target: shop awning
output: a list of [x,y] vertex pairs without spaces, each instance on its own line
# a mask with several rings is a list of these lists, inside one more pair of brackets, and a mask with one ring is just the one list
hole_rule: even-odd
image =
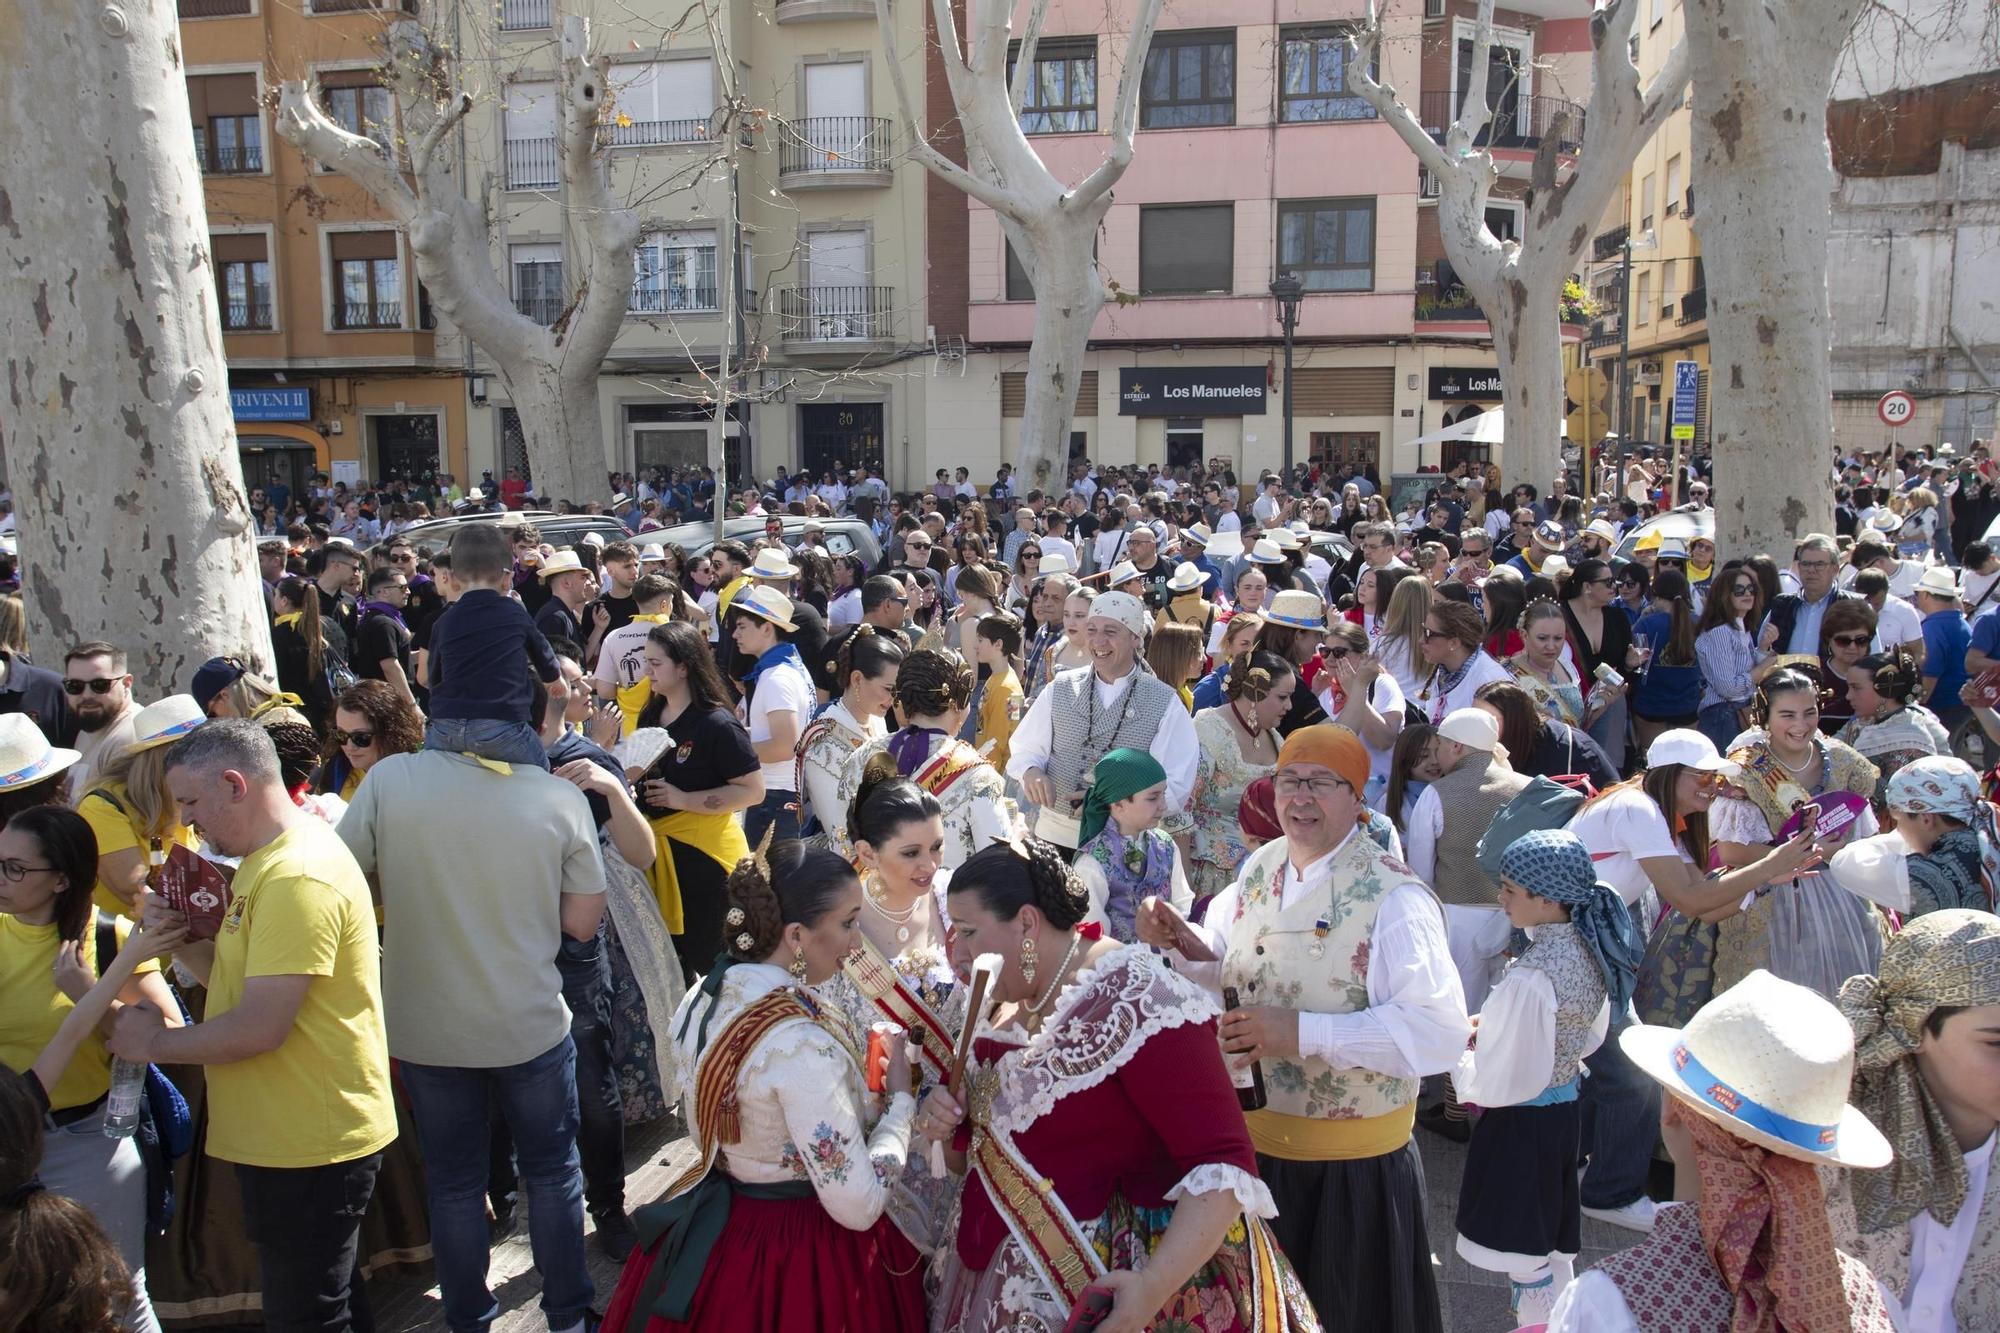
[[[1491,444],[1503,443],[1505,435],[1504,409],[1496,408],[1419,437],[1410,443],[1415,446],[1455,441]],[[1567,419],[1562,422],[1562,436],[1567,439]]]

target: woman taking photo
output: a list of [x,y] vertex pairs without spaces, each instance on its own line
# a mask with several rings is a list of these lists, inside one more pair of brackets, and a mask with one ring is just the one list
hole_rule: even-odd
[[1439,598],[1429,607],[1423,638],[1423,652],[1430,671],[1411,700],[1435,725],[1454,709],[1471,706],[1479,687],[1493,681],[1510,679],[1507,670],[1482,650],[1487,627],[1478,612],[1466,604]]
[[130,915],[146,881],[150,843],[157,840],[167,847],[177,842],[193,851],[199,836],[179,818],[178,807],[165,780],[165,756],[170,744],[208,720],[190,695],[173,695],[142,708],[134,721],[133,740],[101,766],[76,806],[95,836],[98,859],[96,902],[99,909],[117,915]]
[[1356,732],[1370,756],[1371,776],[1364,798],[1373,806],[1386,790],[1391,756],[1407,718],[1406,702],[1395,679],[1368,650],[1368,642],[1359,626],[1339,621],[1330,627],[1322,653],[1322,668],[1312,682],[1328,717]]
[[381,681],[369,680],[358,683],[342,693],[335,705],[333,727],[329,730],[315,789],[349,802],[368,770],[386,756],[416,752],[424,747],[424,719],[396,689]]
[[1821,700],[1820,728],[1828,736],[1836,735],[1855,715],[1855,706],[1848,696],[1848,672],[1869,655],[1877,627],[1875,612],[1867,602],[1855,597],[1833,601],[1823,613],[1820,640],[1821,678],[1825,692]]
[[1620,779],[1589,734],[1542,712],[1528,692],[1515,682],[1492,682],[1476,691],[1476,705],[1494,716],[1500,726],[1500,741],[1507,751],[1509,766],[1516,772],[1531,776],[1561,777],[1577,775],[1587,777],[1597,790],[1608,788]]
[[1696,656],[1703,684],[1698,713],[1700,730],[1722,751],[1749,725],[1753,688],[1752,673],[1765,657],[1756,644],[1755,628],[1761,624],[1764,607],[1761,584],[1754,573],[1741,565],[1722,570],[1712,582],[1696,631]]
[[1037,839],[989,846],[956,871],[950,886],[955,964],[965,969],[982,953],[998,956],[991,1014],[975,1042],[962,1103],[940,1089],[926,1098],[918,1127],[966,1172],[955,1244],[942,1259],[934,1327],[960,1333],[1058,1333],[1090,1287],[1112,1298],[1102,1329],[1138,1333],[1165,1311],[1188,1333],[1285,1333],[1319,1326],[1302,1289],[1271,1239],[1264,1219],[1274,1214],[1217,1040],[1213,1001],[1144,946],[1088,939],[1077,929],[1089,900],[1058,849]]
[[1211,896],[1232,882],[1248,852],[1243,843],[1238,818],[1240,803],[1250,782],[1274,772],[1280,739],[1276,729],[1289,709],[1298,678],[1291,663],[1278,654],[1258,650],[1238,659],[1223,685],[1225,703],[1195,714],[1194,725],[1201,749],[1196,778],[1185,816],[1170,817],[1165,828],[1181,840],[1191,886],[1197,902]]
[[664,728],[668,738],[657,759],[633,778],[641,809],[654,829],[659,849],[648,874],[663,918],[671,934],[685,975],[692,978],[709,970],[723,943],[724,886],[729,870],[750,851],[736,813],[755,805],[764,794],[763,771],[745,729],[727,704],[713,656],[698,630],[684,623],[669,622],[650,629],[642,656],[652,696],[639,715],[639,728]]
[[[1584,689],[1569,659],[1568,623],[1558,602],[1541,598],[1523,607],[1520,618],[1522,648],[1503,663],[1521,690],[1525,692],[1544,717],[1572,728],[1587,726],[1592,717],[1586,710]],[[1489,585],[1489,609],[1492,604]]]
[[[1579,562],[1562,586],[1563,605],[1580,679],[1596,680],[1599,667],[1607,664],[1624,678],[1642,661],[1631,640],[1632,622],[1613,606],[1615,580],[1609,565],[1602,560],[1590,559]],[[1624,772],[1628,713],[1624,687],[1608,688],[1599,696],[1603,710],[1587,729],[1603,750],[1614,769]],[[1624,573],[1629,575],[1636,566],[1627,566]]]
[[1652,607],[1633,626],[1633,639],[1642,656],[1636,683],[1629,697],[1635,743],[1644,747],[1665,730],[1694,727],[1697,723],[1702,684],[1695,648],[1695,622],[1691,594],[1684,574],[1672,569],[1662,571],[1652,583]]
[[902,1036],[887,1038],[886,1102],[871,1095],[852,1040],[809,990],[830,980],[859,944],[863,894],[853,869],[837,856],[786,842],[738,866],[728,878],[728,950],[702,985],[687,996],[673,1023],[696,1160],[669,1188],[665,1202],[641,1213],[642,1245],[628,1259],[602,1325],[651,1333],[921,1333],[925,1326],[922,1257],[885,1214],[909,1150],[914,1103]]
[[886,738],[885,716],[892,701],[896,676],[906,653],[901,637],[862,623],[842,645],[836,663],[836,678],[844,684],[839,698],[808,725],[799,745],[797,789],[805,803],[804,815],[810,817],[817,845],[830,846],[844,855],[852,854],[845,840],[849,811],[839,788],[847,760],[859,746]]
[[1922,694],[1921,669],[1907,653],[1869,654],[1847,670],[1848,700],[1855,714],[1836,737],[1876,765],[1879,777],[1874,798],[1879,810],[1889,781],[1901,767],[1918,759],[1951,753],[1949,734],[1935,714],[1916,701]]

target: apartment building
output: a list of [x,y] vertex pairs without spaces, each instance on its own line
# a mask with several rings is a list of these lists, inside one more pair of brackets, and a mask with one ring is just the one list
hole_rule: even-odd
[[[1079,378],[1071,451],[1105,461],[1190,465],[1221,457],[1243,475],[1280,464],[1284,440],[1282,336],[1271,281],[1286,272],[1303,284],[1292,373],[1294,458],[1371,465],[1383,475],[1445,461],[1412,445],[1422,433],[1499,402],[1489,326],[1444,270],[1432,191],[1408,148],[1350,87],[1343,39],[1367,11],[1361,0],[1286,1],[1254,17],[1224,0],[1186,0],[1169,8],[1146,60],[1134,156],[1100,234],[1099,262],[1122,296],[1100,313]],[[969,355],[941,367],[930,387],[929,457],[986,475],[1017,451],[1033,294],[991,211],[953,191],[929,193],[934,260],[962,244],[967,274],[963,320],[935,275],[931,302],[938,329],[964,330]],[[1502,165],[1493,214],[1503,228],[1516,224],[1529,161],[1549,133],[1569,156],[1581,137],[1589,85],[1587,0],[1521,0],[1503,13],[1487,94],[1495,120],[1483,138]],[[1080,180],[1102,157],[1135,6],[1055,0],[1038,47],[1021,124],[1058,177]],[[1398,0],[1386,6],[1382,74],[1440,135],[1469,88],[1474,5],[1468,0]],[[932,120],[950,115],[932,96]]]
[[464,474],[467,403],[464,380],[447,338],[439,334],[401,236],[359,188],[308,163],[273,133],[275,91],[286,78],[312,79],[335,119],[362,132],[383,133],[391,118],[387,92],[374,79],[374,40],[396,0],[178,0],[187,84],[203,178],[226,354],[246,482],[252,487],[285,484],[297,495],[312,470],[339,476],[418,477],[446,469]]

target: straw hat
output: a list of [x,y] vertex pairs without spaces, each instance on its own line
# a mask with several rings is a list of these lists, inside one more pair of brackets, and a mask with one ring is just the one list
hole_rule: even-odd
[[1107,586],[1112,588],[1140,579],[1140,574],[1134,562],[1127,560],[1116,563],[1108,574]]
[[1057,574],[1068,574],[1074,572],[1069,558],[1059,550],[1054,551],[1045,551],[1038,567],[1037,579]]
[[1584,528],[1584,533],[1597,536],[1603,540],[1609,545],[1616,545],[1619,540],[1618,531],[1605,519],[1595,519]]
[[1682,1104],[1737,1137],[1783,1155],[1810,1162],[1865,1168],[1882,1167],[1893,1158],[1890,1143],[1862,1112],[1847,1103],[1854,1061],[1854,1033],[1839,1010],[1815,992],[1759,969],[1703,1006],[1682,1029],[1637,1024],[1620,1034],[1620,1047],[1632,1062]]
[[1548,519],[1540,523],[1533,529],[1532,540],[1538,546],[1550,551],[1560,551],[1567,545],[1567,535],[1561,523],[1553,519]]
[[746,572],[749,578],[782,581],[794,580],[800,572],[798,567],[792,564],[784,553],[766,546],[758,552],[754,561]]
[[1252,564],[1267,565],[1277,565],[1286,563],[1283,551],[1271,539],[1259,539],[1246,557]]
[[0,791],[14,790],[52,778],[75,764],[82,757],[79,751],[51,746],[44,734],[31,718],[22,713],[0,714]]
[[769,622],[786,632],[796,632],[797,626],[792,620],[793,606],[791,599],[775,589],[768,586],[754,584],[736,593],[730,604],[732,610],[742,610]]
[[1317,595],[1301,590],[1288,589],[1277,592],[1263,612],[1265,622],[1297,628],[1323,632],[1326,628],[1324,603]]
[[1191,562],[1182,562],[1176,566],[1167,586],[1171,592],[1182,593],[1198,590],[1205,584],[1206,574]]
[[1240,530],[1233,529],[1213,534],[1209,537],[1206,544],[1206,552],[1213,559],[1218,561],[1231,559],[1244,554],[1244,546]]
[[566,547],[555,552],[544,560],[539,570],[539,577],[544,581],[561,574],[572,572],[587,572],[575,551]]
[[134,720],[133,738],[126,748],[131,753],[170,743],[191,732],[208,720],[200,704],[190,694],[178,694],[165,697],[140,709]]
[[1956,575],[1948,566],[1934,565],[1925,569],[1915,585],[1914,592],[1927,593],[1943,599],[1957,600],[1960,596]]
[[1206,548],[1212,540],[1213,535],[1207,524],[1197,523],[1181,530],[1180,535],[1182,540]]
[[1265,537],[1281,551],[1291,551],[1301,549],[1302,541],[1300,535],[1288,527],[1282,526],[1270,529]]
[[495,520],[496,526],[503,528],[514,528],[526,525],[526,519],[520,511],[510,510],[499,515]]

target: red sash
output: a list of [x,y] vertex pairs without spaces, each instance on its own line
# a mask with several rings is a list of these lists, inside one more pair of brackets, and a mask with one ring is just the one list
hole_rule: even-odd
[[842,967],[864,996],[886,1019],[906,1029],[910,1044],[939,1083],[947,1077],[955,1037],[930,1008],[908,985],[882,953],[864,937],[859,951],[848,958]]

